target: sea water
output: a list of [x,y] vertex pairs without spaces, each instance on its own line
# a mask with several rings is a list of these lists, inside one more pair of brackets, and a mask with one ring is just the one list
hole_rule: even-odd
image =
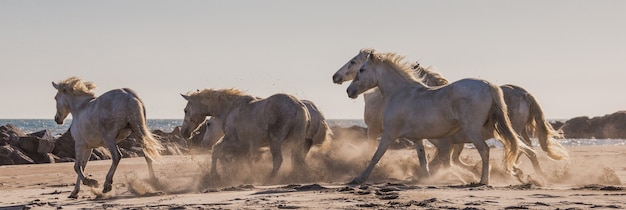
[[[71,124],[71,119],[67,119],[62,125],[58,125],[53,119],[0,119],[0,126],[8,124],[12,124],[20,129],[26,134],[48,129],[53,135],[58,136],[66,132]],[[559,142],[565,146],[584,146],[607,145],[626,145],[626,139],[560,139]],[[183,119],[148,119],[147,123],[150,130],[160,130],[166,132],[171,132],[176,127],[182,125]],[[363,120],[355,119],[328,119],[328,123],[331,127],[335,126],[344,127],[357,126],[366,127],[366,126]],[[487,141],[490,145],[500,146],[499,142],[492,139]],[[467,144],[468,147],[471,147],[471,144]],[[537,144],[536,139],[533,144]]]

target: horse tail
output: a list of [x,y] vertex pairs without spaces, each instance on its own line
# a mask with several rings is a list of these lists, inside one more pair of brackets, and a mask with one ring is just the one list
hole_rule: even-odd
[[[510,169],[516,168],[516,161],[519,151],[520,144],[518,143],[519,141],[517,134],[513,129],[510,120],[508,116],[507,106],[505,102],[504,102],[502,90],[498,87],[490,84],[490,90],[492,97],[493,102],[491,108],[491,122],[495,122],[494,131],[494,137],[496,137],[503,143],[505,152],[504,164],[508,172],[513,170]],[[525,144],[521,144],[521,146],[525,146]]]
[[148,130],[145,107],[142,102],[138,97],[137,99],[138,104],[141,109],[139,110],[141,114],[136,117],[131,119],[131,130],[139,137],[140,137],[143,144],[143,148],[144,155],[151,159],[157,159],[161,157],[160,152],[164,149],[159,140],[157,140],[154,134]]
[[296,150],[292,151],[292,159],[294,166],[305,166],[305,159],[310,149],[313,144],[313,139],[309,138],[307,134],[309,126],[311,121],[309,112],[306,107],[302,102],[299,102],[300,106],[300,110],[297,111],[295,117],[296,120],[294,124],[291,129],[290,134],[291,139],[296,141]]
[[320,126],[317,133],[315,135],[313,139],[315,145],[320,145],[321,152],[322,151],[326,151],[330,149],[330,145],[332,138],[333,133],[331,129],[326,120],[323,120],[320,122]]
[[544,114],[540,106],[535,97],[530,94],[526,94],[526,98],[529,103],[529,111],[531,120],[525,125],[526,129],[534,132],[538,139],[541,147],[547,154],[551,159],[556,160],[561,160],[568,159],[569,157],[567,150],[558,142],[553,139],[556,138],[562,138],[562,134],[554,129],[545,118]]

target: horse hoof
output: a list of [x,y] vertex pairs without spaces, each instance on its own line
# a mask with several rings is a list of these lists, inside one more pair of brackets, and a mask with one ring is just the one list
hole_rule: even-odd
[[110,184],[105,184],[102,192],[105,193],[110,192],[112,189],[112,185]]
[[77,193],[73,193],[69,195],[68,198],[75,199],[77,199]]
[[93,179],[86,178],[83,180],[83,184],[91,187],[98,187],[99,185],[98,181]]
[[346,184],[348,185],[358,185],[363,183],[363,182],[356,179],[355,179],[350,182]]

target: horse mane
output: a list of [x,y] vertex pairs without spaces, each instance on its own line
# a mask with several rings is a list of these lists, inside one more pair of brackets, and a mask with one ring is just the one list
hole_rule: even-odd
[[381,62],[392,67],[391,69],[395,70],[397,72],[406,79],[409,80],[419,82],[421,78],[417,78],[413,71],[409,66],[405,60],[405,56],[395,53],[378,53],[376,54],[372,54],[370,58],[376,62]]
[[423,67],[419,62],[415,62],[411,68],[414,70],[417,77],[421,78],[423,82],[430,86],[441,86],[449,84],[449,81],[446,79],[439,73],[432,70],[432,67]]
[[364,48],[360,50],[359,53],[373,54],[375,53],[375,49],[371,48]]
[[189,93],[187,95],[192,98],[197,98],[202,101],[207,100],[214,100],[235,101],[243,100],[247,101],[254,100],[255,97],[246,94],[242,91],[234,88],[228,89],[221,89],[217,90],[213,89],[204,89]]
[[80,79],[81,78],[75,77],[70,77],[66,79],[55,84],[57,88],[60,92],[61,91],[75,95],[88,95],[93,96],[96,94],[91,91],[92,90],[96,88],[95,83],[91,82],[85,82]]

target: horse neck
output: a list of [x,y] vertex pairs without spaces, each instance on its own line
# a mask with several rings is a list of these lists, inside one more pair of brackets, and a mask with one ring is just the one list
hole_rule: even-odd
[[97,97],[90,95],[75,95],[70,97],[69,101],[70,111],[73,116],[78,116],[86,108],[90,101],[91,101]]
[[231,97],[227,100],[221,100],[221,104],[217,106],[212,106],[217,108],[214,110],[209,110],[209,112],[213,113],[217,116],[212,116],[221,119],[227,119],[227,116],[236,109],[237,109],[243,106],[247,106],[248,105],[250,101],[254,100],[254,98],[250,96],[240,96],[236,97]]
[[[413,80],[408,79],[399,72],[389,69],[383,70],[376,71],[377,73],[376,78],[378,78],[378,87],[382,95],[385,96],[385,94],[390,94],[395,92],[400,91],[408,87],[414,87],[427,88],[423,83]],[[390,68],[392,67],[386,66],[381,67],[384,68]]]

